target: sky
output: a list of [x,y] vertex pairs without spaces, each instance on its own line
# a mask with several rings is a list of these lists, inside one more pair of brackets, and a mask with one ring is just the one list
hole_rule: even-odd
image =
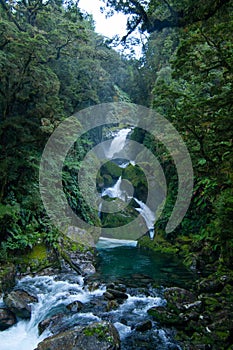
[[117,34],[121,37],[125,35],[126,33],[126,23],[127,19],[125,15],[121,14],[115,14],[114,16],[107,19],[105,18],[105,14],[100,13],[100,6],[103,5],[100,0],[80,0],[79,3],[79,7],[87,12],[92,14],[94,19],[95,23],[96,32],[110,38]]

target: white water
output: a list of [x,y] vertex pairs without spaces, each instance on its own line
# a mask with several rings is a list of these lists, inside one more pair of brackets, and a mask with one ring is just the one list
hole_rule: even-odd
[[136,247],[137,243],[137,241],[131,240],[122,240],[110,238],[102,237],[100,237],[98,243],[97,241],[96,248],[99,249],[106,249],[113,248],[121,246],[129,246]]
[[[24,289],[33,294],[37,295],[38,299],[38,303],[32,304],[32,315],[30,321],[23,320],[19,320],[16,325],[4,331],[0,332],[0,350],[32,350],[36,348],[39,342],[51,334],[46,330],[40,337],[38,331],[38,326],[39,322],[52,315],[62,311],[65,307],[65,306],[74,301],[78,300],[84,303],[88,302],[93,295],[102,295],[106,288],[96,290],[93,292],[87,292],[83,286],[83,280],[80,276],[75,276],[76,280],[76,283],[70,283],[67,281],[57,281],[52,277],[46,277],[27,277],[20,281],[17,287]],[[97,321],[99,318],[90,313],[83,316],[89,320]]]
[[125,195],[121,190],[121,177],[119,177],[119,178],[113,187],[110,187],[106,189],[103,191],[101,196],[109,196],[111,198],[119,198],[123,200],[124,200],[125,196]]
[[[119,152],[125,147],[126,141],[128,135],[132,128],[125,128],[118,131],[116,135],[112,141],[109,149],[106,154],[109,159],[113,158],[114,155]],[[155,215],[152,211],[146,204],[134,197],[135,200],[139,206],[139,208],[135,208],[141,215],[145,221],[148,229],[151,240],[154,238],[154,231]],[[113,187],[109,187],[102,192],[102,196],[108,196],[111,198],[118,198],[124,201],[130,200],[132,197],[124,191],[122,191],[121,187],[122,179],[120,176],[119,178]],[[124,168],[130,163],[135,166],[135,162],[132,160],[121,164],[120,167]],[[102,205],[102,203],[99,208],[99,217]]]
[[[52,334],[46,330],[39,338],[38,331],[38,323],[46,318],[59,313],[64,313],[65,306],[74,301],[78,300],[85,304],[102,296],[106,288],[103,286],[96,290],[91,292],[84,286],[82,278],[74,274],[70,281],[66,280],[57,280],[53,277],[46,276],[36,277],[27,277],[18,282],[17,287],[25,290],[32,294],[37,295],[39,302],[32,305],[32,316],[30,321],[19,320],[17,324],[5,331],[0,332],[0,350],[34,350],[40,341]],[[97,315],[89,311],[85,312],[73,313],[65,315],[63,319],[59,322],[59,326],[64,325],[72,326],[77,325],[84,325],[103,320],[108,320],[112,322],[118,330],[122,340],[132,332],[131,325],[144,320],[148,318],[147,311],[151,307],[165,305],[165,300],[158,296],[146,296],[144,295],[132,296],[128,294],[128,299],[115,310],[107,312],[101,312]],[[128,325],[121,324],[121,319],[127,319]],[[163,341],[166,345],[167,340]]]
[[[146,204],[134,197],[133,197],[136,202],[139,206],[139,208],[135,208],[141,215],[144,219],[148,229],[150,237],[152,240],[154,237],[154,231],[155,215],[153,212]],[[102,192],[102,197],[104,196],[108,196],[111,198],[118,198],[124,201],[126,201],[132,197],[128,196],[126,192],[121,190],[121,186],[122,180],[120,176],[119,178],[113,187],[110,187],[106,189]],[[101,211],[102,203],[99,208],[99,212]]]
[[147,227],[149,231],[150,237],[152,240],[154,237],[154,231],[155,215],[147,205],[141,201],[140,201],[136,198],[133,199],[139,204],[140,208],[136,208],[136,209],[141,215],[144,219],[146,223]]
[[109,148],[106,153],[106,157],[109,159],[112,159],[114,155],[118,153],[124,148],[126,141],[128,135],[131,130],[131,128],[126,128],[118,131],[116,135],[113,139]]

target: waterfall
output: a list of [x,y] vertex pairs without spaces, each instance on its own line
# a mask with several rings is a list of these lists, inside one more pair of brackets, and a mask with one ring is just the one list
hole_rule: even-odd
[[111,198],[118,198],[124,200],[125,200],[125,194],[121,189],[121,184],[122,180],[121,175],[113,187],[110,187],[106,189],[103,191],[101,197],[108,196]]
[[[153,240],[154,236],[154,231],[155,215],[153,212],[146,204],[134,197],[133,198],[139,206],[141,208],[135,208],[141,215],[144,219],[146,223],[149,233],[151,240]],[[106,189],[102,192],[102,197],[104,196],[108,196],[111,198],[118,198],[124,201],[128,201],[126,200],[132,197],[128,196],[126,192],[121,190],[121,187],[122,179],[120,176],[119,178],[113,187],[110,187]],[[99,213],[101,212],[102,204],[102,202],[99,207]]]
[[128,135],[131,130],[131,128],[125,128],[120,130],[119,130],[116,135],[113,139],[109,148],[107,152],[106,151],[106,156],[108,159],[112,159],[114,155],[118,153],[124,148],[126,141]]
[[[125,147],[126,141],[128,135],[132,128],[125,128],[118,131],[112,141],[108,151],[106,153],[107,159],[111,159]],[[135,208],[141,215],[144,219],[151,239],[155,238],[154,237],[154,231],[155,215],[152,211],[146,204],[134,197],[133,197],[136,202],[139,206],[139,208]],[[126,202],[132,198],[131,195],[121,188],[122,183],[122,179],[120,176],[119,178],[113,187],[105,188],[101,196],[108,196],[111,198],[118,198]],[[117,164],[121,167],[124,168],[128,166],[128,164],[132,164],[134,167],[135,163],[132,159],[127,162],[123,162],[122,164]],[[102,203],[99,207],[99,216],[101,215],[101,211]]]
[[134,199],[140,207],[141,208],[135,208],[141,215],[144,219],[148,228],[151,240],[152,239],[154,238],[154,231],[155,215],[147,205],[141,201],[140,201],[136,198],[134,198]]

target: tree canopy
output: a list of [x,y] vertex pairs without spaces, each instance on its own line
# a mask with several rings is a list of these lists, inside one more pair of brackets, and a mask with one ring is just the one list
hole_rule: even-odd
[[128,33],[123,39],[124,42],[129,35],[138,27],[139,27],[141,31],[146,31],[150,33],[163,30],[165,28],[184,28],[189,25],[202,21],[206,21],[213,16],[223,7],[231,1],[229,0],[209,0],[205,1],[199,0],[194,2],[186,0],[179,1],[161,0],[146,0],[142,1],[130,0],[102,0],[106,4],[107,8],[113,9],[118,12],[122,12],[128,16],[128,20],[127,25]]
[[[8,1],[0,0],[0,133],[1,137],[0,198],[0,228],[2,249],[9,250],[33,245],[42,237],[56,240],[57,236],[50,224],[40,199],[38,184],[38,169],[41,155],[47,140],[59,123],[72,114],[86,107],[105,102],[127,100],[156,109],[174,125],[186,143],[193,161],[195,187],[191,206],[180,226],[167,239],[172,241],[180,236],[191,236],[195,240],[204,240],[214,247],[220,257],[231,267],[233,241],[231,234],[232,194],[232,83],[233,45],[232,41],[233,21],[232,0],[208,0],[204,1],[178,0],[124,1],[102,0],[109,13],[120,11],[128,15],[128,33],[123,41],[138,27],[149,34],[142,56],[139,60],[126,58],[112,49],[106,39],[94,32],[93,17],[81,12],[76,1],[65,2],[56,0],[38,0]],[[66,159],[63,175],[63,183],[69,203],[80,216],[89,222],[98,222],[98,214],[84,203],[77,182],[77,175],[81,159],[90,146],[96,143],[99,136],[92,132],[76,143]],[[166,206],[160,219],[154,229],[162,234],[176,197],[177,176],[172,159],[163,145],[153,141],[150,135],[135,129],[134,138],[152,150],[160,160],[167,178],[169,190]]]

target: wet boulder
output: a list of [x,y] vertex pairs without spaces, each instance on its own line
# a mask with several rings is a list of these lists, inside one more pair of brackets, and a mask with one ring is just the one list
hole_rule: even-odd
[[30,318],[31,316],[31,304],[37,302],[38,300],[37,298],[31,295],[30,294],[23,290],[15,290],[4,296],[4,302],[9,309],[11,311],[17,316],[23,318]]
[[201,311],[203,307],[202,301],[197,299],[197,297],[191,292],[185,289],[177,287],[173,287],[165,289],[164,296],[167,301],[167,305],[164,307],[154,307],[148,310],[148,314],[152,316],[157,321],[164,325],[169,326],[174,326],[180,329],[195,329],[195,324],[199,317]]
[[78,327],[74,329],[63,332],[45,339],[45,340],[38,344],[37,350],[65,350],[77,350],[81,349],[90,350],[116,350],[120,349],[120,340],[119,335],[115,327],[111,323],[103,322],[98,322],[89,325],[85,327]]
[[0,308],[0,331],[3,331],[7,329],[16,323],[16,317],[14,313],[13,313],[9,310],[5,308]]
[[152,329],[152,324],[151,320],[146,320],[142,322],[141,322],[137,324],[136,323],[135,329],[136,331],[143,332],[147,331],[151,329]]
[[119,299],[123,300],[128,298],[128,295],[125,293],[121,291],[115,289],[111,289],[109,288],[104,294],[104,295],[106,298],[111,300],[112,299]]
[[197,300],[197,298],[194,293],[191,292],[185,289],[177,287],[170,287],[172,288],[167,288],[164,293],[164,296],[167,301],[167,305],[170,310],[174,312],[179,313],[179,312],[189,310],[193,308],[200,308],[201,306],[201,302]]
[[75,301],[71,303],[66,306],[67,309],[72,312],[76,313],[80,311],[81,311],[81,310],[83,307],[83,303],[79,301]]

